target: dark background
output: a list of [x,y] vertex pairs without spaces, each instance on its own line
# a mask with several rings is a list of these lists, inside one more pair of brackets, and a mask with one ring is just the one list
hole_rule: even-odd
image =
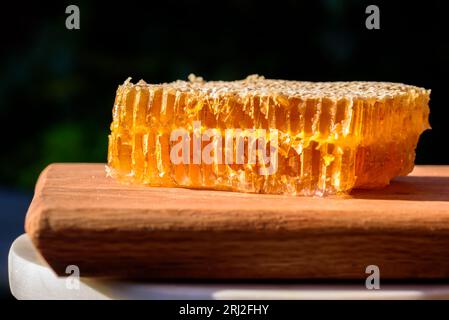
[[[148,82],[155,83],[184,79],[192,72],[209,80],[231,80],[244,78],[249,74],[257,73],[269,78],[321,81],[352,80],[368,80],[402,82],[432,89],[430,122],[433,129],[423,134],[418,147],[416,162],[420,164],[449,164],[447,148],[449,65],[448,9],[444,1],[427,1],[420,3],[405,1],[360,1],[356,0],[276,1],[269,3],[254,1],[201,2],[197,1],[135,1],[107,2],[79,1],[51,3],[46,2],[1,4],[0,99],[0,293],[7,298],[7,252],[12,240],[23,231],[23,220],[39,172],[50,162],[105,162],[111,111],[117,85],[130,76],[136,81],[142,78]],[[65,7],[70,4],[78,4],[81,14],[81,30],[65,29]],[[380,30],[367,30],[365,26],[365,9],[371,3],[380,7]]]

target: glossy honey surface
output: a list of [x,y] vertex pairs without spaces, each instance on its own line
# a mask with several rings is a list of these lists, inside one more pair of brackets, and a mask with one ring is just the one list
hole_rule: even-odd
[[[416,145],[421,133],[428,128],[429,103],[429,90],[401,84],[376,82],[324,82],[320,83],[264,79],[258,76],[251,76],[244,80],[229,82],[219,81],[207,82],[199,78],[152,86],[142,81],[134,85],[128,80],[118,88],[114,105],[108,155],[108,174],[123,182],[157,186],[198,188],[263,193],[302,195],[323,195],[349,192],[353,188],[375,188],[387,185],[395,176],[408,174],[413,169]],[[270,150],[270,130],[276,130],[277,140],[276,172],[263,175],[263,167],[258,157],[255,163],[249,162],[249,149],[245,148],[243,164],[236,161],[236,143],[226,144],[226,133],[262,129],[267,133],[266,140],[257,140]],[[181,128],[187,132],[191,148],[195,139],[195,123],[202,124],[198,131],[202,134],[211,128],[216,134],[215,138],[200,143],[203,151],[209,143],[216,144],[208,149],[216,161],[209,163],[194,161],[194,152],[190,152],[188,163],[174,163],[170,157],[170,151],[178,141],[172,141],[170,137],[174,130]],[[216,149],[218,143],[222,149]]]

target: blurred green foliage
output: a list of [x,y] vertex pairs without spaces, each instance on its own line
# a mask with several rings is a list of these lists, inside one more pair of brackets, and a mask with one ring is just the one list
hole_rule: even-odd
[[[449,156],[439,147],[446,137],[444,119],[449,113],[443,102],[448,85],[449,57],[448,37],[444,30],[442,2],[430,1],[424,6],[415,7],[390,2],[381,5],[381,31],[367,31],[364,25],[366,1],[351,0],[291,1],[267,5],[256,1],[234,1],[214,3],[191,1],[138,2],[128,1],[118,6],[108,2],[77,1],[81,11],[81,30],[65,29],[65,8],[69,3],[46,5],[39,3],[29,4],[25,10],[20,3],[13,3],[0,22],[4,50],[0,51],[0,135],[5,143],[1,144],[0,165],[0,184],[29,189],[33,188],[38,175],[46,165],[52,162],[105,162],[111,111],[117,85],[132,75],[135,82],[142,78],[151,83],[185,79],[190,72],[210,80],[217,79],[228,80],[241,78],[254,72],[273,78],[322,81],[343,80],[371,80],[404,82],[432,89],[432,132],[423,134],[418,153],[418,162],[449,163]],[[416,39],[426,39],[425,45],[417,45]]]

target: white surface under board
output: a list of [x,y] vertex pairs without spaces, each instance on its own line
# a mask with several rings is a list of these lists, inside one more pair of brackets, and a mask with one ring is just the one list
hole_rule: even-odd
[[449,299],[449,284],[385,284],[381,284],[381,290],[366,290],[364,283],[356,284],[288,284],[284,282],[280,284],[241,284],[167,283],[168,284],[158,283],[92,279],[88,278],[81,278],[78,289],[75,282],[64,277],[57,277],[40,257],[27,235],[20,235],[12,245],[9,254],[9,281],[12,294],[18,299],[219,299],[298,299],[302,300],[319,299]]

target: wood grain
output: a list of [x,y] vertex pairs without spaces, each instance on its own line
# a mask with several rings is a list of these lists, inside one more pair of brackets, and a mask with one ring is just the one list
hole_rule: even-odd
[[44,258],[57,273],[63,275],[67,265],[79,265],[81,276],[115,277],[159,279],[366,279],[365,268],[369,265],[379,265],[382,279],[434,279],[449,278],[449,166],[417,166],[411,176],[397,178],[390,186],[382,190],[356,191],[345,197],[314,198],[249,194],[214,191],[143,187],[120,184],[105,176],[104,164],[53,164],[46,168],[38,180],[34,197],[26,217],[25,229]]

